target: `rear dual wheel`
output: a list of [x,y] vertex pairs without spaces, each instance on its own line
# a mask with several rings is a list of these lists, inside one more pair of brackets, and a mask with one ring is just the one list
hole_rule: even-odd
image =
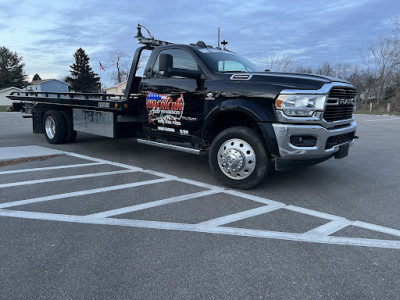
[[67,111],[50,110],[45,113],[44,118],[44,128],[45,136],[47,140],[50,144],[56,144],[73,142],[76,137],[76,131],[73,130],[73,125],[71,113]]
[[215,137],[210,147],[209,160],[210,166],[217,178],[224,184],[228,186],[240,189],[248,189],[258,184],[264,180],[271,166],[268,150],[260,136],[252,129],[245,127],[233,127],[223,131]]
[[67,130],[66,138],[64,142],[66,143],[70,143],[75,141],[77,133],[78,132],[73,129],[73,122],[72,113],[69,111],[61,111],[61,113],[64,117],[66,122]]

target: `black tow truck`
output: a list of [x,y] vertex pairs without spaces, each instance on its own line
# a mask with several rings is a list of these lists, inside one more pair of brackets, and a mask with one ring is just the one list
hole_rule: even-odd
[[[248,189],[263,181],[271,169],[282,170],[319,163],[332,157],[342,158],[348,155],[348,148],[355,140],[356,124],[353,115],[356,92],[354,87],[345,81],[316,75],[263,72],[247,60],[224,48],[208,46],[200,41],[195,44],[183,45],[156,40],[145,27],[138,24],[138,43],[143,44],[135,52],[124,95],[76,93],[15,92],[8,98],[24,102],[26,111],[33,116],[33,133],[43,133],[50,144],[74,142],[77,131],[95,134],[113,138],[127,137],[136,138],[137,142],[201,155],[208,154],[210,167],[215,175],[223,184],[240,189]],[[137,75],[138,65],[143,50],[152,50],[142,77]],[[148,38],[142,35],[141,27],[148,31]]]

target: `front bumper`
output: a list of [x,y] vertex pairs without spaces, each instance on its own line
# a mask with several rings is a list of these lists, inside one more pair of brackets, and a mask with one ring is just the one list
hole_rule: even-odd
[[[334,128],[328,129],[318,125],[297,125],[278,123],[272,124],[276,136],[279,149],[280,159],[289,160],[310,160],[328,158],[332,156],[339,151],[340,146],[347,144],[351,145],[354,143],[354,139],[332,146],[327,146],[327,142],[330,137],[340,136],[352,133],[355,133],[357,125],[353,120],[350,124],[342,126],[339,128]],[[296,146],[291,143],[291,136],[310,136],[316,138],[316,144],[312,147],[302,147]]]

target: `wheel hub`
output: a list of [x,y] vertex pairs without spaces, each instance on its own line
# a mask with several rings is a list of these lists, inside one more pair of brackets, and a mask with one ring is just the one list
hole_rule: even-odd
[[225,170],[229,171],[236,172],[243,168],[244,162],[244,156],[242,152],[235,149],[230,149],[226,151],[225,151],[222,158],[222,163],[225,169]]
[[254,151],[252,147],[244,140],[235,138],[228,140],[221,145],[219,149],[217,158],[219,166],[222,172],[228,177],[232,179],[239,180],[243,179],[251,175],[255,168],[256,164],[256,156]]
[[49,116],[46,120],[45,123],[45,129],[47,136],[51,139],[55,138],[56,126],[54,119],[53,118]]

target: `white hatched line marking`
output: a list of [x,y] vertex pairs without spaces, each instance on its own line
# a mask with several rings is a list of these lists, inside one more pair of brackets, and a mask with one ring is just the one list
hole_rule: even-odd
[[[107,164],[123,168],[128,169],[142,171],[144,170],[141,168],[125,164],[119,163],[101,159],[96,158],[84,155],[71,152],[63,152],[67,155],[83,159],[100,163]],[[164,174],[170,176],[172,175]],[[163,177],[167,177],[165,176],[160,176]]]
[[198,198],[218,193],[218,190],[208,190],[206,191],[189,194],[168,198],[164,199],[136,205],[126,207],[98,213],[87,215],[87,217],[98,218],[106,218],[112,216],[118,215],[131,212],[155,207],[164,205],[183,201],[191,199]]
[[[138,170],[145,173],[161,177],[170,178],[175,180],[181,182],[205,188],[216,190],[216,189],[225,190],[224,188],[209,184],[189,179],[181,178],[169,174],[156,171],[152,170],[147,170],[137,167],[121,163],[114,162],[106,160],[95,158],[85,155],[75,153],[71,152],[66,152],[64,154],[83,159],[111,165],[123,168],[130,169]],[[271,202],[265,204],[271,204],[272,200]],[[266,202],[261,202],[264,203]],[[279,202],[274,202],[277,203]]]
[[[164,178],[95,189],[23,200],[0,204],[0,216],[30,219],[95,224],[157,229],[186,231],[237,236],[253,237],[329,244],[360,246],[396,249],[400,249],[400,241],[328,236],[334,232],[350,225],[396,236],[400,236],[400,230],[385,227],[358,221],[350,221],[345,218],[296,206],[290,205],[268,199],[247,194],[233,190],[227,190],[223,188],[189,179],[179,178],[168,174],[150,170],[146,170],[128,165],[109,161],[69,152],[64,152],[64,154],[88,160],[100,164],[106,164],[120,167],[128,170],[141,171],[145,173],[160,176]],[[196,224],[173,223],[142,220],[131,220],[107,218],[105,214],[100,213],[87,216],[77,216],[19,211],[5,210],[1,208],[13,207],[21,205],[104,192],[163,182],[172,180],[211,189],[200,193],[223,193],[263,203],[269,206],[258,208],[258,214],[253,210],[246,211]],[[247,217],[269,212],[278,208],[287,209],[299,213],[313,216],[333,221],[303,233],[293,233],[226,227],[222,226],[227,221],[240,220]],[[170,198],[119,209],[113,211],[114,213],[129,209],[135,210],[153,207],[184,200],[187,195]],[[112,211],[105,212],[109,217]],[[197,194],[195,198],[201,197]],[[264,212],[260,211],[265,208]]]
[[263,198],[257,196],[251,195],[241,192],[233,190],[226,190],[225,193],[235,196],[239,197],[244,198],[258,202],[271,205],[282,205],[283,203],[275,201],[269,199]]
[[96,177],[113,175],[129,173],[137,172],[139,170],[118,170],[120,171],[101,172],[97,173],[93,173],[78,175],[67,176],[50,178],[45,179],[33,180],[18,182],[4,184],[0,184],[0,188],[14,187],[17,186],[26,185],[30,185],[44,183],[60,181],[70,180]]
[[327,244],[360,246],[395,249],[400,249],[400,241],[382,240],[372,239],[354,238],[340,237],[324,236],[306,235],[295,233],[280,232],[238,228],[222,227],[212,227],[202,231],[201,228],[196,228],[198,232],[206,232],[210,233],[231,235],[252,237],[263,238],[267,238],[300,242],[307,242]]
[[206,227],[213,227],[222,225],[248,218],[267,213],[277,210],[283,207],[285,205],[283,204],[281,205],[272,205],[264,206],[249,210],[236,213],[218,218],[203,222],[198,224],[199,225]]
[[106,163],[95,162],[93,163],[78,164],[70,165],[66,165],[47,167],[36,168],[26,169],[12,170],[0,172],[0,175],[10,174],[23,173],[28,172],[43,171],[61,169],[73,168],[86,167],[98,165],[102,165]]
[[[199,187],[201,187],[211,189],[218,189],[222,192],[226,192],[225,188],[221,187],[217,187],[217,186],[201,182],[189,179],[182,178],[178,178],[179,182],[185,183],[198,186]],[[155,175],[158,174],[159,174],[159,176],[164,173],[155,172],[157,173],[150,173]]]
[[352,224],[352,221],[335,220],[315,228],[303,234],[306,235],[324,235],[326,236],[334,233]]
[[23,200],[9,202],[0,204],[0,209],[3,208],[13,207],[28,204],[48,201],[61,199],[92,194],[112,191],[147,185],[164,182],[174,180],[170,178],[160,178],[162,179],[157,179],[138,182],[126,184],[112,186],[87,190],[80,191],[53,195],[35,198]]
[[291,205],[288,205],[284,207],[285,209],[308,215],[330,220],[340,220],[345,221],[348,220],[342,217],[325,213],[309,209]]
[[384,240],[358,238],[336,237],[329,236],[307,235],[302,234],[248,229],[236,228],[217,226],[218,227],[203,226],[196,224],[189,224],[165,222],[138,220],[115,219],[109,218],[93,218],[85,216],[62,215],[58,214],[4,210],[0,209],[0,216],[21,218],[25,219],[46,220],[78,223],[120,226],[142,228],[196,232],[237,236],[276,239],[282,240],[307,242],[327,244],[360,246],[393,249],[400,249],[400,241]]
[[380,232],[385,233],[390,235],[399,236],[400,238],[400,230],[398,230],[390,228],[377,225],[360,221],[356,221],[351,224],[353,226],[354,226]]
[[[163,177],[173,178],[177,181],[210,189],[219,189],[223,193],[266,204],[273,206],[278,206],[281,208],[290,210],[299,213],[334,221],[342,222],[342,224],[351,222],[351,225],[381,232],[393,235],[400,236],[400,231],[395,229],[389,228],[357,221],[350,221],[343,217],[338,216],[292,205],[287,205],[283,203],[233,190],[228,190],[223,188],[189,179],[182,178],[178,178],[168,174],[150,170],[142,170],[142,172]],[[331,244],[348,244],[346,238],[318,235],[319,242]],[[88,156],[72,153],[65,153],[77,157],[94,161],[101,162],[125,168],[132,168],[132,166],[127,165],[94,158]],[[300,234],[284,233],[296,236],[293,240],[305,240],[312,241],[311,235]],[[283,234],[279,232],[275,233],[270,231],[259,231],[270,233],[270,238],[284,239],[291,240],[291,238],[279,238]],[[365,245],[365,241],[372,241],[368,239],[358,239],[360,245]],[[332,240],[332,239],[336,241],[334,243],[328,242]],[[334,224],[326,225],[327,228]],[[218,230],[224,227],[218,226]],[[160,225],[160,222],[154,222]],[[355,238],[350,238],[351,240],[355,240]],[[211,223],[212,220],[206,221]],[[321,241],[322,238],[325,242]],[[189,226],[193,226],[191,223]],[[249,232],[253,232],[251,229]],[[108,220],[113,220],[109,218]]]

